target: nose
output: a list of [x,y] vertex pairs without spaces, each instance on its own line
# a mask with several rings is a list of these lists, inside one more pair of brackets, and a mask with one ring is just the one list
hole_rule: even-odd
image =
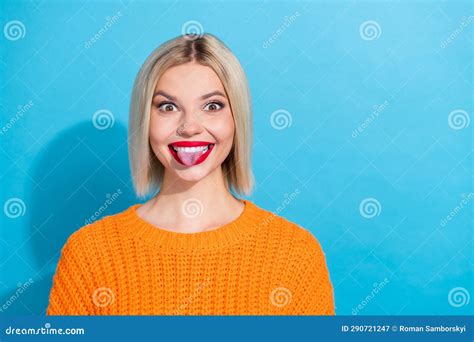
[[199,114],[185,114],[184,119],[181,124],[178,128],[176,133],[180,136],[186,137],[190,137],[198,134],[202,132],[203,131],[203,127],[199,119]]

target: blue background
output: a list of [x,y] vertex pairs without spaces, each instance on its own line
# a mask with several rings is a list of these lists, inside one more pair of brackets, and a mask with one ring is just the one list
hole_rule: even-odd
[[[138,68],[152,50],[165,41],[182,33],[189,21],[198,21],[205,31],[219,36],[239,58],[248,76],[253,97],[255,140],[253,162],[257,185],[250,199],[267,210],[276,211],[295,190],[300,192],[279,214],[314,232],[325,252],[335,293],[336,313],[351,315],[360,304],[359,315],[472,314],[473,302],[466,299],[473,293],[472,125],[468,125],[472,110],[473,19],[473,10],[471,1],[441,2],[385,2],[359,1],[335,2],[201,1],[148,2],[142,1],[93,2],[73,1],[2,1],[0,14],[2,29],[14,19],[23,23],[22,37],[13,39],[3,30],[1,37],[1,122],[0,171],[2,208],[10,198],[19,198],[25,206],[21,216],[14,218],[1,211],[0,304],[6,303],[20,285],[32,279],[34,283],[2,312],[9,314],[37,314],[45,312],[53,274],[64,242],[118,189],[122,193],[102,215],[115,214],[138,202],[133,192],[128,165],[126,131],[131,87]],[[103,131],[94,127],[91,117],[102,108],[113,113],[113,125]],[[376,198],[375,216],[360,209],[360,204],[367,198]],[[460,128],[447,119],[455,110],[462,110],[464,122]],[[271,114],[283,109],[288,123],[276,127]],[[447,295],[459,286],[464,296],[460,305]],[[90,40],[120,11],[120,15],[92,45]],[[376,21],[375,35],[359,30],[366,21]],[[5,126],[27,102],[33,105],[11,125]],[[468,198],[445,225],[440,222]],[[373,290],[383,281],[385,285],[367,301]],[[373,107],[386,104],[375,117]],[[360,133],[352,133],[370,118]]]

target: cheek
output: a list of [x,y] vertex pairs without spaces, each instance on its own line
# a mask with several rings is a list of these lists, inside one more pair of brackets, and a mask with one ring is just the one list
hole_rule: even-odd
[[172,121],[173,120],[160,120],[160,118],[152,114],[150,121],[150,126],[149,130],[150,142],[153,145],[167,144],[167,139],[168,141],[170,136],[175,132],[176,128]]
[[231,113],[218,119],[212,121],[211,125],[209,129],[217,140],[222,146],[232,145],[235,128],[233,118]]
[[229,115],[221,118],[212,120],[212,124],[208,124],[208,130],[213,136],[216,140],[218,144],[218,149],[216,149],[217,153],[213,159],[215,163],[220,164],[226,159],[230,152],[232,148],[234,138],[235,126],[231,112]]
[[153,118],[153,116],[150,120],[149,137],[150,144],[153,151],[155,155],[162,164],[166,165],[167,160],[171,157],[168,154],[168,146],[170,136],[172,136],[176,129],[174,125],[167,120],[161,120],[158,118]]

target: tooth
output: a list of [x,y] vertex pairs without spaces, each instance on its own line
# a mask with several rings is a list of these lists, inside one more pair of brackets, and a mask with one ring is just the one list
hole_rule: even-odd
[[178,147],[172,146],[172,148],[176,151],[184,152],[189,153],[201,152],[203,153],[210,149],[210,145],[203,145],[205,146],[187,147]]

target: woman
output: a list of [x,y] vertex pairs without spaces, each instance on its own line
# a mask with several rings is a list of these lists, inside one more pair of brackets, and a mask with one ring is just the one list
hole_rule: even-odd
[[237,59],[223,43],[213,35],[205,34],[201,36],[183,35],[167,42],[154,51],[144,63],[135,81],[131,102],[129,130],[129,151],[133,180],[137,195],[155,194],[148,202],[131,206],[123,212],[105,217],[80,229],[69,238],[63,249],[54,279],[47,314],[54,315],[334,315],[333,291],[323,252],[318,242],[309,231],[246,200],[237,198],[233,193],[249,194],[254,183],[250,163],[252,115],[249,90],[244,72]]

